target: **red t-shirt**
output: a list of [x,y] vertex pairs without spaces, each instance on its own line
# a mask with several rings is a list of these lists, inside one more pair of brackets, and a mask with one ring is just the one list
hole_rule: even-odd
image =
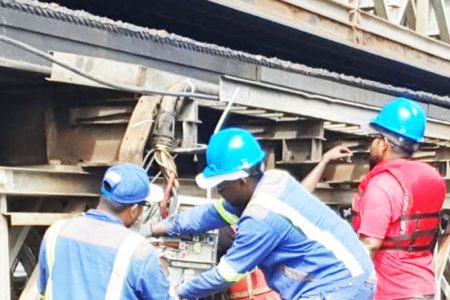
[[[380,250],[375,252],[373,260],[377,274],[378,283],[375,298],[377,300],[388,300],[414,297],[414,296],[435,294],[433,263],[432,255],[430,251],[412,252],[390,250]],[[386,235],[394,236],[399,234],[400,229],[398,225],[393,225],[395,221],[400,218],[403,206],[403,192],[400,186],[393,176],[388,173],[381,173],[375,177],[370,181],[364,194],[361,198],[355,195],[354,204],[355,209],[360,212],[361,220],[361,224],[358,231],[358,234],[383,240]]]

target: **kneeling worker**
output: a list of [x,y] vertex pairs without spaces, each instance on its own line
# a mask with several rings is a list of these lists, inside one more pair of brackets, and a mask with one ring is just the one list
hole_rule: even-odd
[[99,203],[97,209],[88,211],[85,215],[57,222],[48,229],[43,240],[39,256],[39,277],[38,290],[45,300],[58,299],[106,299],[110,300],[129,299],[172,299],[169,295],[169,283],[163,270],[156,250],[141,236],[126,228],[134,224],[140,216],[144,205],[150,194],[150,185],[146,171],[137,165],[129,164],[121,164],[111,167],[106,171],[103,181]]
[[257,267],[263,271],[270,287],[279,293],[283,299],[307,299],[311,298],[326,299],[372,299],[375,288],[374,269],[370,258],[351,227],[334,212],[302,187],[295,178],[284,171],[274,170],[263,172],[263,162],[265,155],[255,138],[246,130],[232,128],[221,131],[211,137],[206,153],[207,167],[196,179],[198,185],[203,188],[216,187],[218,193],[225,198],[215,204],[196,207],[188,211],[180,213],[160,223],[152,225],[152,231],[155,236],[166,234],[170,236],[195,234],[237,223],[237,236],[232,246],[221,260],[217,267],[203,273],[178,288],[180,297],[191,299],[199,298],[224,289]]

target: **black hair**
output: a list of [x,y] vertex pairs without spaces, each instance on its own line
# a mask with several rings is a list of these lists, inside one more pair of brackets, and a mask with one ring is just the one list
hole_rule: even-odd
[[384,135],[390,144],[393,152],[401,157],[407,158],[411,158],[416,150],[417,150],[419,145],[415,142],[406,138],[387,132],[383,132],[383,137]]
[[410,158],[413,156],[414,152],[418,150],[419,144],[414,141],[384,129],[378,126],[373,126],[379,133],[385,137],[391,146],[393,152],[399,156],[405,158]]
[[393,143],[390,140],[391,147],[393,152],[401,157],[407,158],[411,158],[413,155],[415,151],[413,147],[410,147],[410,145],[397,145]]
[[121,213],[131,206],[132,205],[124,205],[116,203],[110,200],[103,195],[100,195],[99,200],[100,203],[106,207],[107,207],[107,209],[116,214],[120,214]]

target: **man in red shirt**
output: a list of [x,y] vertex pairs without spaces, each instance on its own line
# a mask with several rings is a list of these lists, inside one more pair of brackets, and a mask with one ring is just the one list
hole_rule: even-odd
[[370,171],[361,183],[353,202],[354,215],[353,225],[363,243],[372,255],[378,279],[375,299],[381,300],[402,299],[433,299],[435,291],[432,253],[439,224],[439,215],[446,193],[445,183],[436,170],[427,164],[410,160],[423,138],[426,122],[426,117],[420,105],[406,98],[397,98],[383,107],[379,115],[370,122],[370,126],[373,131],[370,147]]

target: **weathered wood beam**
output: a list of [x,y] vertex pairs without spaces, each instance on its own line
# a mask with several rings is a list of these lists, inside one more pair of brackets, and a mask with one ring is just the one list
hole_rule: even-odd
[[118,161],[123,162],[132,162],[137,164],[141,164],[143,157],[144,149],[151,131],[155,123],[154,116],[158,106],[162,98],[161,96],[143,96],[138,101],[133,111],[119,149],[118,157]]

